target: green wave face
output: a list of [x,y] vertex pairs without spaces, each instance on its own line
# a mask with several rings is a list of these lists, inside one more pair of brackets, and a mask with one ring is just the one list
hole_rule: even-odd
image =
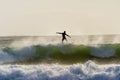
[[[60,44],[61,45],[38,45],[26,47],[24,47],[20,49],[11,48],[7,47],[2,49],[2,52],[6,52],[4,53],[7,54],[7,57],[12,56],[13,60],[18,62],[20,61],[25,62],[23,61],[30,62],[39,62],[43,61],[52,62],[56,61],[57,62],[68,63],[81,62],[85,62],[89,60],[94,60],[99,62],[100,60],[100,62],[111,61],[118,61],[120,58],[120,44],[105,44],[94,46],[77,45],[68,44],[64,45]],[[0,62],[2,60],[1,58]],[[4,56],[3,58],[5,58]]]
[[83,59],[81,60],[92,57],[90,54],[90,50],[89,47],[83,46],[68,45],[56,45],[58,46],[53,45],[49,45],[47,46],[34,46],[34,47],[36,50],[36,52],[38,56],[39,59],[40,57],[45,59],[46,58],[50,58],[48,59],[52,58],[50,59],[62,60],[66,61],[69,60],[73,61],[74,60],[79,60]]

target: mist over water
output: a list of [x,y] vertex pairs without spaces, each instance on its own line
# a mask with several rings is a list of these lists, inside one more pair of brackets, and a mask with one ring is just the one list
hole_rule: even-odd
[[[40,45],[46,45],[53,44],[51,45],[59,44],[63,43],[61,41],[61,36],[40,36],[42,37],[37,36],[29,37],[31,36],[25,37],[23,36],[19,37],[15,36],[17,37],[1,37],[0,40],[1,41],[0,44],[3,44],[0,46],[5,46],[3,45],[9,46],[13,46],[17,47],[22,46],[37,45],[39,44]],[[80,36],[70,36],[73,38],[67,38],[68,40],[69,41],[64,43],[64,44],[68,44],[83,45],[92,45],[96,44],[94,45],[101,44],[109,44],[120,43],[120,35],[82,35]]]

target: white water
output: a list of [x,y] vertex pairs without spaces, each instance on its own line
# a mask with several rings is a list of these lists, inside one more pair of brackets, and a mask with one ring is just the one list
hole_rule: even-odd
[[100,65],[93,63],[95,62],[89,61],[84,64],[80,64],[68,65],[52,64],[46,64],[30,65],[9,65],[11,64],[4,65],[0,65],[0,80],[120,80],[120,65],[113,65],[115,64],[107,65]]

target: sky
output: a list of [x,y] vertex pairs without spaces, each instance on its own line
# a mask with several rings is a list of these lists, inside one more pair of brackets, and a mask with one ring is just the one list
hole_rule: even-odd
[[59,32],[63,32],[65,29],[69,35],[88,35],[95,34],[93,35],[100,34],[120,34],[120,0],[0,0],[0,36],[9,36],[14,35],[18,36],[25,35],[37,36],[42,35],[57,35],[54,33]]

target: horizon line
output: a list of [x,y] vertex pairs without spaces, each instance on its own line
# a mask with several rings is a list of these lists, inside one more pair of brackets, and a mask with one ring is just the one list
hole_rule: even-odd
[[[29,36],[33,37],[31,36],[35,37],[36,36],[36,37],[45,36],[59,36],[61,35],[0,35],[0,37],[10,37],[14,36],[12,37],[16,36],[20,37],[19,36],[23,37],[21,36],[26,37],[28,36],[29,38]],[[82,34],[76,35],[72,35],[68,34],[71,36],[88,36],[101,35],[120,35],[120,34]]]

